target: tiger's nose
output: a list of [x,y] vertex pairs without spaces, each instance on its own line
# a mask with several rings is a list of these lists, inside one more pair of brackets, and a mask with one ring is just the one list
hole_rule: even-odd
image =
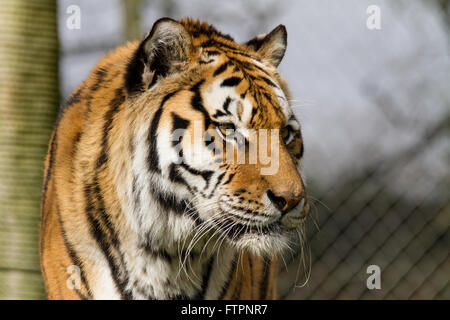
[[292,194],[286,192],[274,194],[271,190],[267,190],[267,195],[269,199],[273,204],[275,207],[281,211],[283,215],[285,214],[297,206],[300,202],[304,203],[304,196],[302,195],[296,196]]

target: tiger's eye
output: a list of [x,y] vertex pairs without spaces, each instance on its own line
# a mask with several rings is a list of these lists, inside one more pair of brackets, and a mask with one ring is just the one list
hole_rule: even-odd
[[288,127],[284,127],[281,131],[281,136],[284,141],[287,141],[289,137],[290,133],[290,131]]

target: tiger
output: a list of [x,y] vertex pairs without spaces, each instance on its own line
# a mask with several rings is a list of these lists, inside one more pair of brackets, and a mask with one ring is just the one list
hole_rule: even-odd
[[[288,87],[277,69],[286,51],[287,33],[285,26],[280,25],[268,33],[257,36],[246,42],[238,42],[206,22],[189,18],[180,19],[162,18],[157,20],[142,41],[129,42],[107,53],[93,68],[85,81],[76,88],[62,107],[51,135],[46,158],[42,192],[40,238],[40,263],[48,299],[276,299],[279,256],[292,244],[292,236],[305,221],[309,208],[301,168],[304,148],[300,124],[291,107]],[[271,166],[257,152],[255,161],[249,162],[250,146],[256,146],[278,155],[276,170],[267,175],[261,172]],[[260,140],[250,139],[250,130],[269,132],[266,145]],[[224,161],[226,150],[235,152],[230,161]],[[238,150],[242,150],[244,161],[236,161]],[[269,140],[278,147],[269,151]],[[194,138],[196,129],[203,139]]]

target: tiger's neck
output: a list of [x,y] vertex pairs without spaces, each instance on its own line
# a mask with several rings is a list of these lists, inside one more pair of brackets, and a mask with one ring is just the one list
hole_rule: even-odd
[[[121,211],[108,213],[112,217],[122,217],[122,221],[116,221],[115,225],[122,225],[117,234],[121,247],[115,248],[112,241],[113,265],[109,287],[99,286],[99,297],[115,298],[130,299],[216,299],[225,297],[237,256],[237,250],[217,235],[212,237],[210,228],[201,224],[196,212],[189,206],[189,202],[182,198],[181,192],[173,193],[163,192],[153,186],[161,186],[164,182],[160,180],[149,182],[149,178],[141,180],[140,175],[134,175],[132,179],[133,183],[117,183],[119,193],[127,196],[117,197],[126,200],[121,202]],[[122,181],[130,181],[130,176],[115,176]],[[113,293],[110,288],[117,288]]]
[[136,238],[137,242],[129,241],[126,249],[123,250],[123,258],[126,262],[118,274],[127,274],[122,278],[124,285],[117,284],[121,282],[113,278],[117,288],[116,297],[124,299],[218,299],[223,298],[227,291],[227,287],[233,274],[235,258],[235,249],[225,244],[221,246],[220,251],[212,252],[208,245],[197,245],[193,248],[189,247],[183,249],[184,244],[179,242],[176,246],[166,247],[153,247],[147,242],[142,243]]

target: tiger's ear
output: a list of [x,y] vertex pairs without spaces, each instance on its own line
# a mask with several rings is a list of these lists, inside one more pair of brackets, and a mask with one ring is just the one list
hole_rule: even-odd
[[126,70],[125,81],[128,92],[132,92],[146,89],[154,85],[160,77],[165,77],[182,69],[183,65],[188,61],[190,53],[194,50],[191,37],[184,27],[179,22],[169,18],[161,18],[155,22],[150,32],[140,44],[129,63]]
[[279,65],[285,53],[287,44],[287,33],[286,29],[284,25],[280,25],[270,32],[270,33],[255,37],[246,43],[249,48],[260,54],[262,58],[270,63],[276,67]]

